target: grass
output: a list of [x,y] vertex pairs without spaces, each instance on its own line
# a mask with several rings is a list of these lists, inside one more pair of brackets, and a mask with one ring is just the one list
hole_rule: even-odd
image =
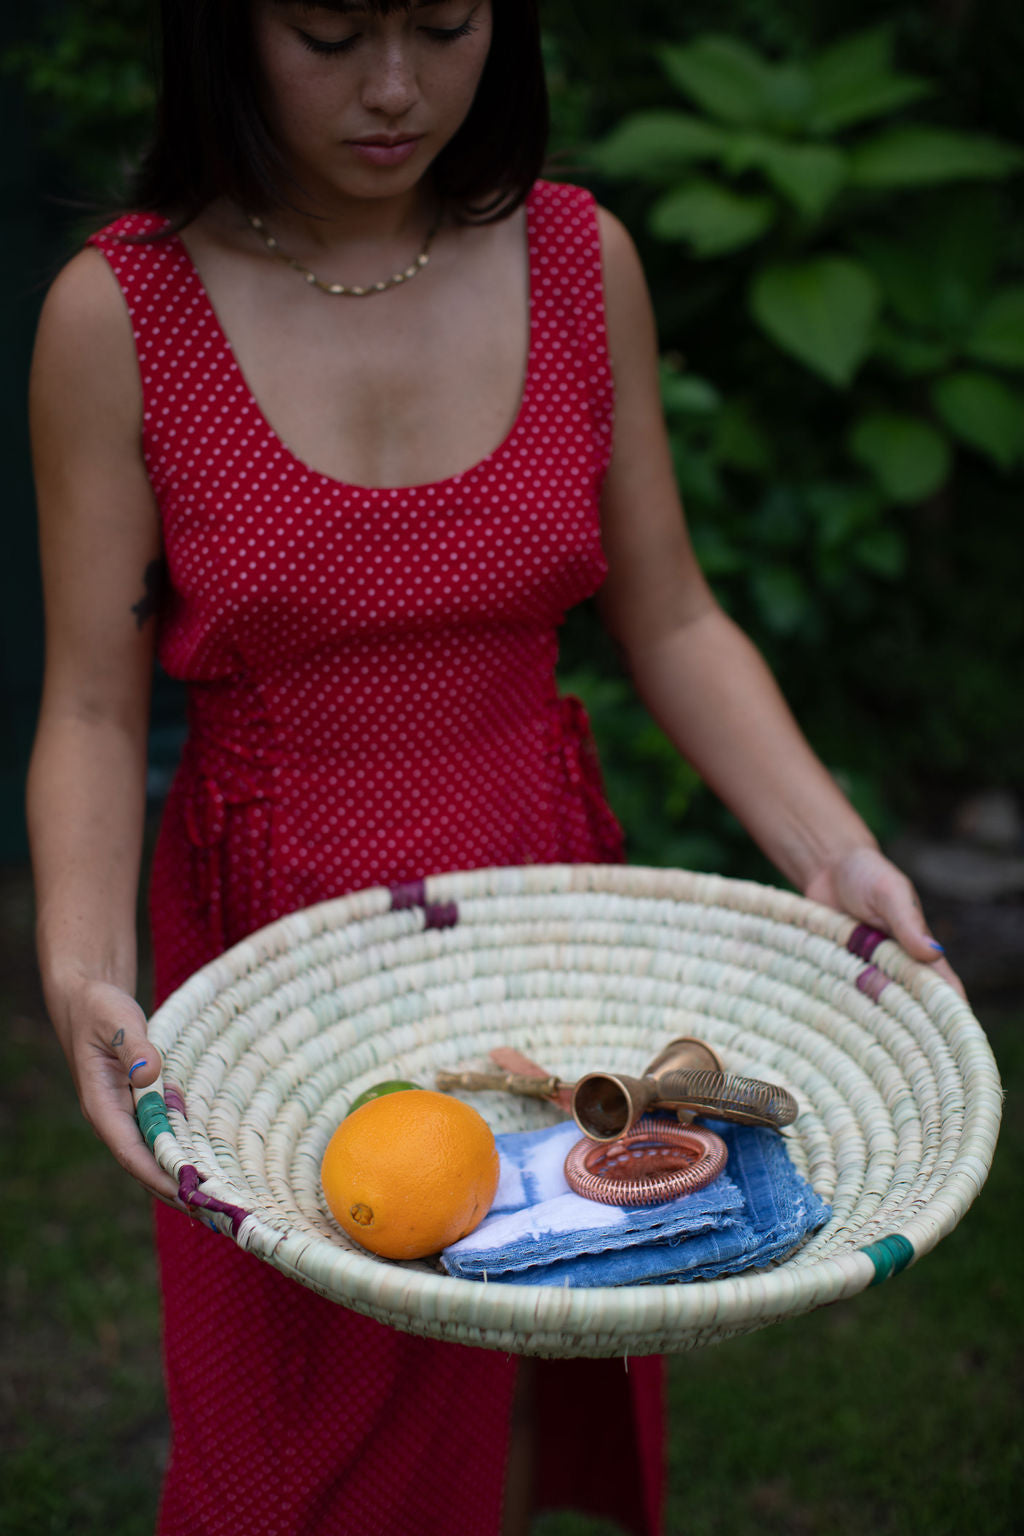
[[[1024,1081],[1024,1007],[1018,1002],[977,1008],[992,1037],[1009,1094],[1004,1129],[989,1184],[963,1224],[917,1267],[854,1300],[672,1361],[668,1536],[946,1536],[1002,1536],[1018,1529],[1024,1481],[1019,1427],[1024,1373],[1019,1262],[1024,1135],[1018,1102]],[[0,928],[4,942],[0,1016],[0,1152],[5,1177],[0,1226],[6,1323],[0,1366],[0,1441],[5,1446],[1,1536],[142,1536],[152,1530],[167,1435],[160,1380],[157,1299],[147,1199],[118,1169],[81,1119],[62,1055],[42,1014],[32,970],[29,914],[21,871],[0,877]],[[615,1527],[560,1512],[539,1519],[533,1536],[618,1536]]]

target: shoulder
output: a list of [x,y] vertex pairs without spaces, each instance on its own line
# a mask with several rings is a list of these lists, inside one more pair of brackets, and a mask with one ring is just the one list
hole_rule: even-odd
[[641,263],[632,238],[620,220],[597,202],[589,190],[573,184],[537,181],[530,195],[530,208],[533,213],[549,220],[576,223],[582,232],[596,230],[607,299],[614,303],[622,296],[646,301],[646,284]]
[[646,293],[646,282],[637,248],[633,242],[633,237],[622,221],[604,207],[598,206],[597,211],[597,230],[600,236],[600,257],[605,275],[605,287],[613,293],[618,293],[622,290]]
[[118,339],[131,341],[131,328],[124,297],[108,262],[99,249],[87,245],[64,266],[50,286],[42,307],[39,325],[39,341],[62,340],[66,351],[86,346],[117,344]]
[[124,296],[123,268],[145,265],[164,256],[169,244],[162,240],[145,239],[168,229],[168,219],[156,214],[131,213],[122,216],[90,235],[82,248],[62,269],[50,287],[42,312],[42,326],[57,323],[71,326],[75,333],[93,328],[126,330],[128,312]]
[[140,395],[132,325],[123,295],[111,267],[99,250],[89,246],[80,251],[62,269],[50,287],[41,310],[32,367],[31,387],[34,399],[49,396],[91,417],[97,409],[116,409],[136,419],[140,412]]
[[600,239],[607,329],[613,358],[620,353],[632,353],[638,348],[649,349],[654,322],[646,280],[640,258],[631,236],[620,220],[605,208],[598,206],[596,211]]

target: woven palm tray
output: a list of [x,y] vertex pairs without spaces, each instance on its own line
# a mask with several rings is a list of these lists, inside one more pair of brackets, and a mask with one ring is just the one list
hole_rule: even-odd
[[[149,1032],[165,1058],[162,1082],[137,1094],[137,1114],[149,1144],[196,1213],[246,1250],[328,1298],[409,1332],[522,1354],[589,1357],[683,1351],[854,1295],[919,1259],[959,1222],[987,1177],[999,1125],[1002,1093],[991,1049],[972,1012],[953,990],[882,935],[832,911],[771,887],[669,870],[579,865],[481,871],[358,893],[290,915],[250,937],[198,972],[154,1014]],[[431,1087],[437,1069],[486,1065],[490,1047],[512,1044],[565,1080],[595,1069],[639,1073],[669,1039],[686,1034],[707,1040],[729,1071],[780,1083],[796,1096],[801,1114],[785,1134],[792,1159],[834,1211],[829,1223],[786,1261],[771,1269],[709,1282],[576,1290],[489,1284],[448,1278],[429,1262],[394,1264],[357,1250],[329,1215],[319,1185],[319,1164],[328,1139],[356,1094],[384,1078],[408,1078]],[[497,1131],[536,1128],[561,1116],[547,1104],[492,1093],[467,1096]]]

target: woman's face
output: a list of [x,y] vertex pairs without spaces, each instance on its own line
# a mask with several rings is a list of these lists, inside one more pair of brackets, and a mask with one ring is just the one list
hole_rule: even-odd
[[364,7],[364,0],[338,0],[334,3],[306,4],[296,0],[252,0],[252,26],[264,108],[272,134],[302,188],[320,205],[341,199],[374,199],[407,193],[420,180],[436,156],[453,137],[469,112],[487,57],[492,28],[491,0],[413,0],[409,6],[382,16]]

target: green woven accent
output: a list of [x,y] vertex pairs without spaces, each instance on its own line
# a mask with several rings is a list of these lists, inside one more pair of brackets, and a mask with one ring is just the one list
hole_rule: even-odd
[[898,1273],[908,1266],[914,1257],[914,1249],[910,1241],[903,1236],[894,1234],[883,1238],[861,1249],[871,1260],[875,1268],[875,1278],[871,1281],[872,1286],[879,1284]]
[[141,1098],[136,1105],[136,1118],[149,1147],[153,1151],[157,1136],[164,1132],[173,1133],[168,1117],[164,1098],[159,1092],[153,1091]]

